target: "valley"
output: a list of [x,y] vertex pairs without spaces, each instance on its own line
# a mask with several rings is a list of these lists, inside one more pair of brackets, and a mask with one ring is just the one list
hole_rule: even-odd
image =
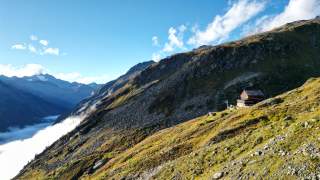
[[37,75],[24,78],[0,76],[0,94],[2,98],[0,100],[0,132],[4,132],[11,128],[22,128],[26,126],[41,123],[41,119],[48,116],[58,114],[64,114],[70,112],[76,104],[92,95],[100,86],[91,87],[91,86],[78,83],[70,83],[56,78],[47,74],[45,75]]
[[53,124],[56,120],[58,116],[49,116],[40,120],[40,123],[22,128],[21,129],[17,128],[13,128],[9,129],[9,131],[0,133],[0,145],[13,141],[18,140],[26,139],[31,137],[37,132],[40,130],[45,128]]

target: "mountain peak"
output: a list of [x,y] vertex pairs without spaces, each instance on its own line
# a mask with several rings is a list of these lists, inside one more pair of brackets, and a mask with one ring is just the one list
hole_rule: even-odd
[[147,61],[139,63],[130,68],[127,72],[129,74],[133,72],[138,71],[145,68],[150,65],[156,62],[152,60],[148,61]]
[[48,77],[47,79],[46,75],[40,74],[39,75],[35,75],[27,77],[23,77],[26,79],[28,80],[26,81],[48,81]]

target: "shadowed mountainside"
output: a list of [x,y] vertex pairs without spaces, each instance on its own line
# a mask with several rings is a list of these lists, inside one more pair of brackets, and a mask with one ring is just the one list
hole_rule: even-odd
[[28,77],[12,77],[0,76],[0,80],[2,83],[2,88],[0,91],[1,100],[0,111],[0,131],[5,131],[9,127],[22,127],[26,125],[31,125],[42,122],[40,120],[46,116],[63,114],[68,112],[77,104],[82,100],[92,95],[100,86],[96,84],[87,85],[74,82],[72,83],[58,79],[48,74],[41,74]]
[[64,108],[44,100],[38,97],[26,92],[20,90],[5,83],[0,80],[0,116],[1,114],[0,121],[0,131],[4,131],[11,126],[22,126],[34,123],[40,121],[44,117],[50,115],[59,114],[68,110]]

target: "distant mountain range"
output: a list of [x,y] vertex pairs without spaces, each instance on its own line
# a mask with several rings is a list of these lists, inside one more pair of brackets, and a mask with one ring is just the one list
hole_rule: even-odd
[[82,100],[92,95],[102,86],[94,83],[88,85],[77,83],[76,82],[72,83],[58,79],[48,74],[41,74],[28,77],[24,77],[20,78],[16,77],[12,77],[0,76],[0,131],[5,131],[9,127],[20,127],[33,124],[39,122],[41,118],[51,115],[55,115],[65,113],[72,109],[74,106]]

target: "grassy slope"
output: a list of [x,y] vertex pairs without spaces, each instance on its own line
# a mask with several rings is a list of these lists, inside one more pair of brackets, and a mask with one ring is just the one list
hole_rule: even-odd
[[[316,172],[320,161],[320,129],[320,78],[310,80],[302,87],[263,102],[251,108],[245,109],[222,111],[213,116],[203,116],[171,128],[163,130],[149,137],[132,148],[118,155],[97,172],[94,177],[98,179],[103,178],[137,177],[136,174],[140,174],[140,177],[147,177],[151,175],[157,179],[168,179],[180,176],[189,179],[193,177],[201,179],[210,177],[217,172],[225,172],[228,178],[257,176],[255,177],[285,177],[290,178],[298,176],[306,176]],[[288,166],[296,167],[296,172],[290,171]],[[308,152],[308,146],[314,147],[314,152]],[[253,155],[260,150],[263,155]]]

